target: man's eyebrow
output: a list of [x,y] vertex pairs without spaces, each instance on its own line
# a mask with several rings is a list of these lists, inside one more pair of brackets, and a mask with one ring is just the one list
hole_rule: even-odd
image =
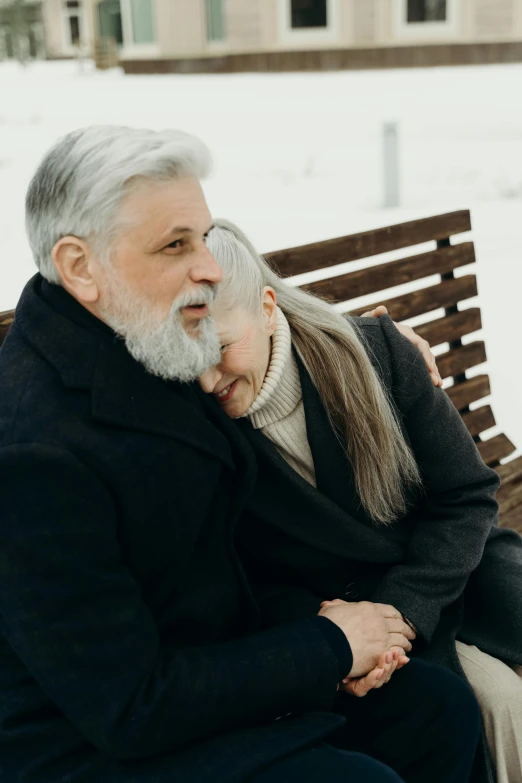
[[192,229],[188,227],[179,226],[181,227],[176,226],[169,230],[168,235],[169,236],[175,234],[180,234],[193,233],[193,229]]
[[[166,236],[170,236],[174,234],[187,234],[194,233],[194,229],[192,228],[181,226],[176,226],[171,229]],[[215,227],[213,223],[205,233],[209,233]]]

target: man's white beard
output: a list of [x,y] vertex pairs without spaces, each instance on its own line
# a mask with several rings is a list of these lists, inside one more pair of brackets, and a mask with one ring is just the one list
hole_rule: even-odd
[[158,318],[157,307],[151,300],[134,292],[112,274],[108,281],[106,304],[102,311],[103,318],[112,329],[123,337],[129,353],[152,374],[167,380],[190,382],[196,379],[205,371],[220,361],[220,344],[214,319],[209,316],[196,322],[197,336],[192,338],[183,327],[181,308],[194,304],[213,304],[217,291],[209,285],[202,284],[196,292],[183,295],[175,299],[166,318]]

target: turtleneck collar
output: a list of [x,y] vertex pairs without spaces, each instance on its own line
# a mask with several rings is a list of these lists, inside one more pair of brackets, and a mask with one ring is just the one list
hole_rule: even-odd
[[269,367],[260,391],[256,398],[246,413],[255,429],[260,429],[281,420],[293,412],[302,399],[302,394],[298,366],[292,350],[291,332],[287,319],[279,307],[277,313],[277,326],[272,338],[272,346]]

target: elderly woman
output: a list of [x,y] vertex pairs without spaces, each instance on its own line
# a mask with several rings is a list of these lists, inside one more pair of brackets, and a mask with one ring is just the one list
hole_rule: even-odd
[[[441,663],[468,679],[481,705],[488,742],[499,783],[522,781],[522,683],[512,667],[522,663],[521,604],[512,598],[521,594],[522,548],[518,534],[497,528],[497,475],[484,464],[470,435],[446,394],[433,384],[417,349],[398,332],[388,315],[377,319],[345,319],[324,302],[283,282],[260,257],[243,233],[228,221],[217,221],[207,243],[226,275],[215,310],[222,346],[221,364],[202,375],[200,384],[239,425],[258,455],[259,481],[250,511],[237,532],[242,551],[258,590],[264,621],[267,625],[319,613],[323,602],[368,600],[390,604],[399,610],[417,634],[413,654]],[[361,696],[382,680],[382,670],[344,688]],[[494,779],[484,746],[477,760],[474,781]]]

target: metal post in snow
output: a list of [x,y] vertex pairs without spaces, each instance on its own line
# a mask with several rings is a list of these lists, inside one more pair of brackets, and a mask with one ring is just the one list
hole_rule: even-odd
[[384,207],[389,208],[398,207],[400,202],[399,181],[399,161],[398,138],[398,127],[396,122],[388,122],[383,125],[383,156],[384,178]]

